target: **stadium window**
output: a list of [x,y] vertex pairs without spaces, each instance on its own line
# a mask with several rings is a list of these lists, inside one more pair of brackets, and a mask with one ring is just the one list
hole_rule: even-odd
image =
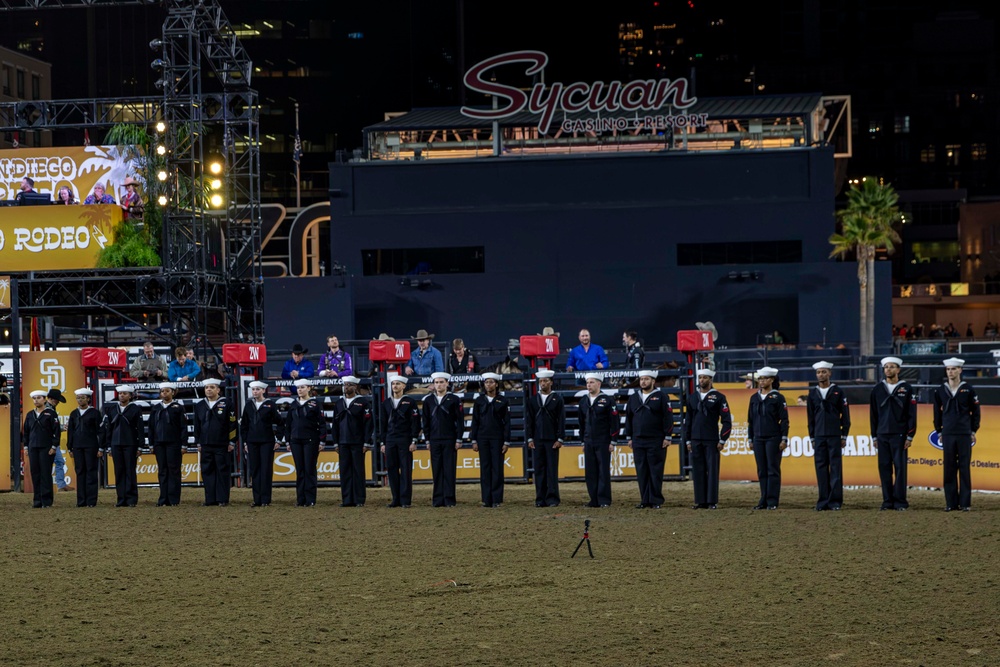
[[987,156],[987,148],[985,143],[973,143],[971,146],[971,159],[974,161],[979,161],[986,160]]
[[908,134],[910,131],[910,115],[899,115],[895,117],[894,130],[894,134]]
[[485,273],[485,254],[483,245],[471,247],[371,249],[362,250],[363,276],[394,275],[403,276],[412,275]]
[[920,161],[924,163],[931,163],[935,162],[936,158],[936,153],[934,145],[929,145],[920,150]]
[[961,144],[949,144],[945,146],[946,164],[948,166],[958,166],[960,160]]

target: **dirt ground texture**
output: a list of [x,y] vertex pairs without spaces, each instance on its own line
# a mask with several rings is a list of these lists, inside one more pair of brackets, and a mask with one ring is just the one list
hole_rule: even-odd
[[[388,489],[370,489],[366,508],[339,508],[339,488],[321,488],[317,508],[294,508],[294,489],[277,489],[274,506],[251,509],[249,490],[235,488],[231,507],[200,507],[201,489],[185,488],[181,507],[155,508],[156,490],[142,488],[139,508],[113,508],[114,490],[102,490],[98,508],[77,509],[73,493],[57,494],[55,508],[36,511],[23,493],[0,495],[0,517],[6,538],[0,561],[7,589],[0,610],[0,664],[5,665],[446,665],[1000,665],[1000,495],[974,494],[972,513],[944,513],[940,491],[912,490],[910,512],[877,512],[881,497],[876,489],[847,490],[844,511],[814,513],[814,489],[785,487],[780,511],[755,511],[757,484],[723,483],[720,509],[692,511],[690,483],[666,483],[667,506],[660,510],[637,510],[638,492],[635,483],[616,483],[612,508],[586,510],[583,484],[562,484],[563,504],[557,508],[535,509],[533,487],[508,484],[503,508],[480,508],[478,485],[459,485],[457,508],[430,508],[430,486],[417,486],[412,509],[387,509]],[[595,558],[570,556],[589,517]]]

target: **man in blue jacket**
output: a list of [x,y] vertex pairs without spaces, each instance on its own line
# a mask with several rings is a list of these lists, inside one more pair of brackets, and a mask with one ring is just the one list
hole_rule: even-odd
[[589,330],[583,328],[579,334],[580,344],[571,350],[567,363],[567,372],[580,371],[592,371],[608,368],[608,359],[604,349],[600,345],[592,344]]

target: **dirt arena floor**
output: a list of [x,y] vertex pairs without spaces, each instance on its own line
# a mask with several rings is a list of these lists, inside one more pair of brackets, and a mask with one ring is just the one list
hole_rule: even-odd
[[[163,665],[999,665],[1000,658],[1000,495],[975,494],[971,513],[943,513],[941,492],[912,490],[910,512],[877,512],[880,498],[874,489],[848,490],[843,512],[813,512],[813,489],[785,488],[780,511],[750,511],[757,498],[756,484],[724,484],[718,511],[690,511],[690,483],[667,484],[668,503],[663,510],[638,510],[635,484],[615,484],[615,506],[598,510],[583,509],[584,485],[564,484],[561,508],[536,509],[530,487],[509,485],[504,508],[480,509],[477,486],[460,485],[458,508],[431,509],[429,486],[417,487],[414,509],[387,509],[388,490],[372,490],[366,508],[339,509],[339,489],[321,489],[317,508],[293,508],[293,490],[280,489],[271,508],[249,509],[249,490],[236,489],[231,507],[198,507],[200,489],[185,489],[181,507],[155,508],[156,491],[141,488],[138,509],[113,508],[114,491],[103,491],[97,509],[76,509],[74,493],[57,494],[55,508],[35,511],[22,493],[0,495],[0,521],[6,540],[0,559],[6,590],[0,608],[0,665],[148,666]],[[569,559],[590,518],[593,561],[584,551]]]

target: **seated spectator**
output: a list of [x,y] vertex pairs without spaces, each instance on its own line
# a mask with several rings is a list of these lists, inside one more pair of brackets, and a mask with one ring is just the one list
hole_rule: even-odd
[[153,343],[147,340],[143,345],[143,353],[134,360],[129,370],[129,375],[134,379],[150,382],[161,380],[167,375],[168,369],[166,362],[158,355],[155,354]]
[[429,345],[435,334],[430,334],[425,330],[421,328],[414,337],[418,346],[412,353],[409,361],[404,368],[405,375],[429,376],[433,373],[445,371],[443,358],[441,352]]
[[591,344],[591,336],[589,330],[583,328],[579,333],[578,338],[581,344],[571,349],[567,362],[567,372],[580,371],[593,371],[608,368],[609,362],[604,349],[599,345]]
[[340,348],[338,336],[330,335],[327,339],[328,350],[321,357],[318,369],[318,377],[336,377],[349,376],[353,375],[352,359],[350,354]]
[[202,372],[197,362],[187,356],[187,348],[180,346],[175,349],[175,355],[176,359],[170,363],[168,370],[168,377],[170,382],[194,382]]
[[480,369],[477,358],[465,348],[464,341],[460,337],[453,340],[452,352],[449,358],[447,372],[454,374],[473,374],[478,373]]
[[93,194],[89,195],[83,202],[85,205],[102,204],[116,204],[115,200],[113,196],[105,193],[105,186],[101,183],[97,183],[94,188]]
[[303,348],[301,344],[296,343],[291,350],[292,355],[292,359],[285,362],[282,372],[282,379],[301,379],[312,378],[315,374],[315,370],[313,364],[310,360],[304,358],[308,352],[308,348]]
[[67,186],[63,186],[59,188],[57,198],[55,203],[58,205],[73,205],[78,204],[71,189]]

